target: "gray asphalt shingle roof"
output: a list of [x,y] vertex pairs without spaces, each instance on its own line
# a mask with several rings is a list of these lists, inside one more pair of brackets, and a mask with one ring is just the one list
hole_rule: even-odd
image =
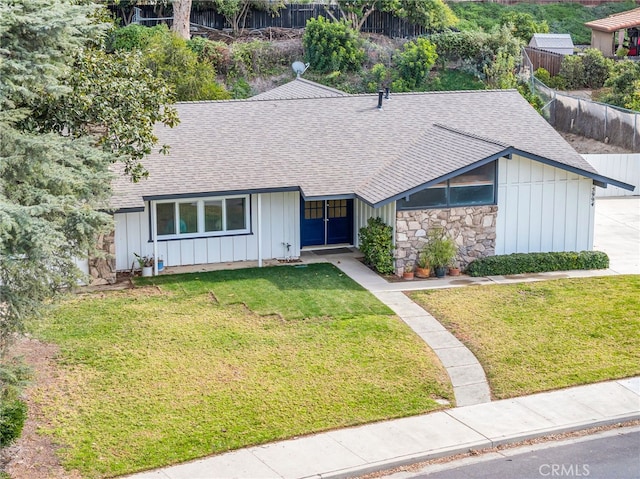
[[346,96],[345,92],[298,77],[292,81],[280,86],[254,96],[249,99],[254,100],[265,100],[282,99],[305,98],[325,97]]
[[351,95],[331,97],[250,101],[191,102],[176,104],[181,123],[173,129],[162,126],[155,128],[160,144],[170,144],[169,155],[154,153],[144,161],[150,177],[136,184],[121,175],[114,183],[113,207],[117,209],[141,208],[144,204],[142,199],[274,189],[300,189],[306,197],[326,197],[334,195],[356,195],[373,205],[386,201],[449,173],[502,152],[509,147],[566,168],[597,175],[596,171],[515,91],[493,90],[489,91],[443,92],[396,94],[384,102],[382,111],[377,109],[377,95]]

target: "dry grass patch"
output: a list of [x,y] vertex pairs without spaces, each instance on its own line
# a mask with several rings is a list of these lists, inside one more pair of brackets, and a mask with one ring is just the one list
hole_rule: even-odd
[[575,385],[626,377],[640,374],[640,276],[618,276],[601,278],[567,279],[522,284],[487,286],[411,293],[411,297],[429,311],[472,350],[483,366],[495,397],[504,398]]

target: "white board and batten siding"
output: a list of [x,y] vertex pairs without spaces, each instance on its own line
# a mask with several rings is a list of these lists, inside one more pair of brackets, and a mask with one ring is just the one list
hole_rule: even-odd
[[576,174],[514,155],[512,159],[500,158],[498,169],[498,207],[496,237],[496,254],[561,251],[573,251],[592,250],[593,244],[594,208],[592,180]]
[[634,190],[630,191],[610,185],[606,188],[596,188],[596,197],[609,197],[636,196],[640,195],[640,154],[586,154],[582,155],[601,175],[621,181],[635,186]]
[[[258,259],[258,195],[251,196],[251,234],[223,236],[164,241],[158,241],[158,257],[163,259],[165,266],[179,266],[238,261],[254,261]],[[281,259],[299,256],[300,232],[299,222],[300,212],[299,192],[262,193],[261,205],[262,217],[261,226],[263,259]],[[150,220],[147,203],[144,212],[115,214],[116,270],[129,270],[135,261],[134,253],[153,256],[153,244],[150,233]]]
[[355,198],[354,203],[354,246],[359,247],[359,232],[361,228],[366,226],[369,218],[374,217],[380,217],[385,224],[393,226],[393,237],[395,243],[396,210],[395,205],[396,205],[395,201],[379,208],[374,208]]

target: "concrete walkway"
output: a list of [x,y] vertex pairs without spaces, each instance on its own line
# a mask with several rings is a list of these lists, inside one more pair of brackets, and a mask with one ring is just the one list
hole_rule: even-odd
[[[396,289],[399,285],[404,291],[411,282],[389,283],[360,262],[353,254],[320,256],[320,259],[334,264],[362,286],[372,292],[377,298],[391,309],[427,343],[436,354],[447,371],[452,383],[457,406],[468,406],[491,401],[490,389],[483,368],[470,350],[426,311],[408,298],[404,293]],[[450,277],[442,280],[435,279],[415,282],[420,284],[422,289],[435,286],[444,287],[456,280]],[[464,278],[461,282],[468,282]]]
[[244,449],[158,470],[127,476],[132,479],[179,479],[276,478],[291,479],[314,478],[345,478],[437,458],[558,433],[640,419],[640,377],[630,379],[601,383],[464,407],[460,407],[428,414],[333,431]]

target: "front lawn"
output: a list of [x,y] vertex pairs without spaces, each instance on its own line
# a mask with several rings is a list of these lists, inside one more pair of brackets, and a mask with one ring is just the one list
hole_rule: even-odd
[[447,375],[429,348],[381,303],[331,265],[319,264],[306,267],[287,266],[158,277],[139,282],[134,290],[87,295],[71,298],[33,329],[38,338],[59,344],[59,378],[53,386],[36,390],[36,400],[42,405],[48,424],[43,428],[64,446],[60,453],[66,469],[78,469],[84,477],[106,477],[162,466],[233,449],[334,428],[423,413],[441,407],[435,400],[442,397],[454,402]]
[[565,279],[532,283],[473,287],[412,293],[411,298],[430,312],[472,350],[483,366],[495,398],[505,398],[563,387],[631,376],[640,374],[640,275],[579,279]]

